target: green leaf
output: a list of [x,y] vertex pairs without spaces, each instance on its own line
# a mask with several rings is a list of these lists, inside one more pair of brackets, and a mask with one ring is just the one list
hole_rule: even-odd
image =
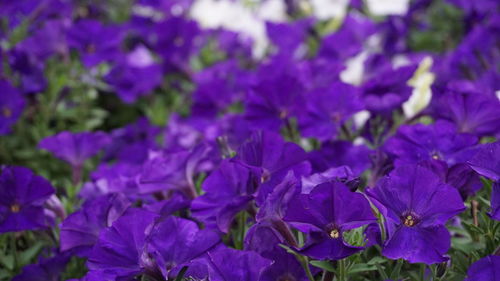
[[389,279],[389,278],[386,272],[385,271],[383,266],[380,265],[382,264],[377,263],[376,266],[379,273],[382,277],[384,280]]
[[336,272],[336,270],[334,266],[328,261],[325,261],[313,260],[309,262],[309,263],[314,266],[330,272]]
[[388,260],[380,256],[376,256],[371,259],[371,260],[367,262],[367,265],[372,265],[381,264],[387,262]]
[[34,257],[38,254],[40,250],[44,247],[45,243],[41,241],[37,241],[35,244],[28,249],[22,252],[19,257],[20,264],[23,265],[29,264]]
[[360,264],[356,264],[349,268],[349,272],[348,274],[358,273],[361,272],[373,271],[377,270],[377,266],[375,265]]
[[0,255],[0,264],[2,264],[4,266],[9,270],[13,270],[14,268],[14,256],[12,255]]
[[405,262],[401,259],[398,259],[398,260],[395,267],[394,268],[391,273],[390,276],[391,279],[395,280],[399,278],[399,275],[402,267],[404,263]]

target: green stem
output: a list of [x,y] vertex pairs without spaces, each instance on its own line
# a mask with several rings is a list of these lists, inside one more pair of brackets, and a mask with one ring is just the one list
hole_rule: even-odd
[[421,281],[425,281],[425,270],[426,266],[425,264],[421,264],[420,267],[420,279]]
[[243,247],[246,231],[246,230],[247,212],[245,211],[240,214],[240,249],[243,249]]
[[12,233],[10,241],[11,245],[11,249],[14,259],[13,269],[16,273],[17,271],[18,264],[19,258],[17,248],[15,233]]
[[309,266],[309,262],[307,257],[303,257],[303,255],[300,259],[300,263],[301,263],[305,271],[307,276],[310,281],[315,281],[315,280],[312,274]]
[[345,259],[340,259],[342,260],[338,260],[337,264],[338,268],[338,280],[341,281],[347,281],[347,276],[346,263]]

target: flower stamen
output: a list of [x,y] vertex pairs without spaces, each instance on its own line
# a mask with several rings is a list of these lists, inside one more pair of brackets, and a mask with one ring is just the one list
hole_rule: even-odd
[[340,236],[340,232],[336,229],[334,229],[330,231],[329,236],[334,239],[338,239]]
[[20,210],[20,206],[18,204],[14,204],[10,206],[10,208],[11,212],[16,213],[18,213]]

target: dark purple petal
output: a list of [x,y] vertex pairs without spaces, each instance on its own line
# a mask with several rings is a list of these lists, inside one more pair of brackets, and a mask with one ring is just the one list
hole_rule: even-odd
[[[463,202],[457,190],[443,182],[443,179],[425,167],[424,166],[403,166],[396,169],[387,177],[381,179],[375,188],[367,190],[374,203],[384,215],[387,218],[398,224],[402,223],[402,218],[408,215],[416,216],[421,226],[425,227],[435,225],[441,225],[451,218],[465,209]],[[446,204],[443,204],[442,198],[447,198]]]
[[44,138],[40,141],[39,146],[41,148],[47,150],[57,157],[69,163],[75,167],[80,167],[89,158],[97,154],[98,152],[109,144],[111,140],[109,136],[102,132],[89,132],[73,133],[65,131],[56,135]]
[[55,190],[47,180],[40,176],[35,175],[31,170],[23,167],[8,167],[3,169],[0,178],[0,232],[8,232],[42,228],[48,225],[47,217],[45,217],[43,205],[48,198],[53,194]]
[[87,264],[88,268],[92,271],[104,270],[108,273],[118,277],[132,277],[142,272],[144,269],[141,264],[141,255],[148,229],[158,215],[141,209],[133,208],[129,208],[119,219],[114,222],[112,226],[101,231],[97,242],[91,252]]
[[472,264],[469,268],[467,274],[467,278],[463,281],[497,281],[500,276],[500,256],[491,255],[483,258]]
[[80,255],[86,256],[91,247],[97,242],[100,231],[106,227],[110,227],[115,220],[121,216],[130,205],[130,202],[121,194],[108,194],[86,202],[81,209],[68,216],[63,222],[61,226],[60,237],[60,245],[61,251],[66,251],[72,249],[77,248]]
[[385,243],[382,254],[387,257],[393,259],[403,258],[411,263],[420,263],[433,264],[449,260],[444,256],[450,247],[450,235],[444,226],[432,226],[426,228],[416,227],[412,228],[408,227],[401,227],[394,232]]
[[146,244],[145,251],[155,258],[158,268],[167,279],[171,270],[179,270],[187,263],[199,257],[221,241],[217,233],[209,230],[199,230],[197,225],[191,221],[171,216],[166,217],[166,218],[156,222],[151,231]]
[[5,135],[11,133],[11,126],[17,122],[23,111],[25,106],[25,101],[18,90],[12,86],[6,80],[0,79],[0,89],[2,89],[0,92],[0,135]]
[[341,238],[333,239],[329,237],[324,233],[312,233],[310,238],[311,242],[308,242],[299,252],[314,259],[325,260],[337,260],[345,258],[354,254],[364,249],[364,247],[356,247],[348,244]]
[[239,280],[244,281],[258,281],[264,269],[271,264],[271,261],[262,257],[255,252],[245,251],[240,251],[228,248],[222,248],[209,252],[208,253],[208,264],[210,280],[213,281]]
[[476,172],[483,176],[491,179],[495,181],[500,181],[500,142],[496,142],[489,144],[485,144],[480,147],[478,152],[468,163]]

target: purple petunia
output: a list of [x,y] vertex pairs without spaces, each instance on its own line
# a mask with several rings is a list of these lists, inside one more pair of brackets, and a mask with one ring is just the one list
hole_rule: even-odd
[[415,164],[424,161],[429,161],[438,160],[446,162],[448,165],[452,165],[463,162],[472,156],[473,152],[471,148],[478,143],[477,137],[471,134],[461,134],[457,132],[456,128],[453,124],[443,121],[439,121],[431,125],[418,124],[409,126],[401,126],[396,134],[385,143],[385,149],[389,155],[395,157],[395,165]]
[[[198,266],[197,274],[202,281],[204,277],[211,281],[239,280],[242,281],[259,281],[265,268],[273,262],[252,251],[241,251],[228,248],[224,246],[221,246],[216,249],[208,252],[204,258],[199,260],[202,266]],[[186,278],[190,276],[190,274],[186,274]]]
[[58,254],[51,258],[44,258],[40,259],[38,263],[28,265],[23,268],[22,273],[13,278],[12,281],[46,281],[59,280],[61,274],[64,270],[71,257],[68,253],[63,254]]
[[467,278],[463,281],[498,281],[500,278],[500,256],[491,255],[483,258],[471,265],[467,272]]
[[234,217],[239,212],[249,207],[249,203],[253,200],[257,185],[249,169],[238,163],[234,163],[229,161],[224,161],[216,171],[212,172],[208,178],[203,183],[202,188],[206,193],[201,196],[194,199],[191,205],[191,209],[194,217],[199,219],[205,223],[210,228],[215,228],[225,233],[228,232]]
[[450,247],[450,235],[444,224],[451,218],[465,209],[462,199],[456,189],[444,183],[440,177],[425,167],[413,165],[399,167],[378,182],[377,186],[367,191],[371,199],[386,219],[387,239],[384,243],[382,255],[392,259],[402,258],[412,263],[419,262],[429,264],[446,261],[448,259],[444,256]]
[[369,224],[376,221],[376,219],[371,210],[368,200],[360,193],[351,192],[345,185],[339,182],[329,182],[318,185],[308,194],[300,194],[290,201],[288,209],[284,219],[298,229],[309,234],[310,237],[308,242],[299,252],[316,259],[327,260],[335,260],[342,259],[362,250],[364,248],[350,245],[343,239],[344,232]]
[[303,281],[308,280],[304,270],[296,258],[296,257],[289,253],[283,248],[278,245],[281,244],[285,244],[287,239],[280,234],[269,222],[262,222],[253,226],[249,230],[245,239],[245,249],[255,251],[264,257],[273,261],[273,263],[264,270],[260,279],[261,281],[292,280]]
[[481,136],[494,134],[500,132],[500,102],[496,96],[475,92],[467,92],[449,91],[443,95],[434,99],[433,115],[437,118],[451,121],[455,124],[460,132],[471,133]]
[[485,144],[480,147],[478,152],[468,163],[474,171],[485,177],[489,178],[493,180],[491,199],[491,210],[490,214],[492,218],[500,221],[500,142],[496,142],[489,144]]
[[219,243],[220,239],[217,233],[210,230],[200,230],[196,224],[192,221],[172,216],[168,216],[155,223],[148,236],[145,246],[145,253],[155,264],[157,268],[165,278],[172,278],[186,265],[193,260],[198,258],[203,255],[208,251],[216,247]]
[[489,144],[485,144],[480,147],[478,152],[468,163],[477,173],[494,181],[500,181],[500,142],[496,142]]
[[393,110],[399,108],[410,96],[412,92],[412,88],[406,83],[413,75],[417,66],[411,65],[409,66],[404,66],[397,69],[389,69],[382,72],[364,83],[362,87],[362,97],[367,109],[371,112],[384,115],[390,114]]
[[48,222],[44,213],[44,209],[43,205],[54,192],[54,188],[47,180],[40,176],[35,175],[31,170],[23,167],[7,167],[2,170],[0,177],[0,233],[17,231],[30,230],[44,228],[48,226]]
[[0,136],[5,135],[10,133],[12,125],[15,124],[21,115],[25,106],[25,101],[20,92],[15,88],[6,80],[0,79]]
[[110,138],[106,133],[100,132],[87,132],[73,133],[65,131],[56,135],[44,138],[39,142],[39,147],[48,151],[58,158],[67,162],[74,167],[81,167],[87,159],[95,155],[110,143]]
[[137,208],[129,208],[122,216],[113,223],[111,227],[104,229],[100,234],[97,242],[90,253],[86,266],[90,269],[90,273],[95,272],[102,272],[110,275],[116,278],[131,278],[145,270],[148,264],[142,258],[142,253],[148,229],[159,215]]
[[112,225],[113,222],[123,214],[130,204],[128,200],[122,195],[118,193],[112,194],[104,195],[93,200],[86,201],[81,210],[75,212],[67,217],[63,222],[61,226],[60,237],[60,245],[61,251],[73,250],[73,252],[83,256],[87,255],[91,248],[96,243],[99,234],[101,230]]
[[106,26],[97,20],[85,19],[77,22],[68,30],[67,35],[68,45],[78,51],[85,66],[90,68],[102,62],[111,61],[119,57],[120,45],[124,37],[124,32],[119,26]]
[[308,137],[314,137],[322,141],[331,139],[337,136],[343,123],[355,113],[363,109],[363,105],[357,89],[350,85],[340,82],[336,82],[326,89],[319,89],[309,94],[304,112],[299,118],[299,127],[303,136]]
[[154,61],[153,57],[148,49],[142,46],[137,46],[131,53],[124,55],[120,55],[111,71],[106,75],[105,79],[116,92],[122,101],[129,104],[135,102],[139,97],[150,94],[155,88],[161,84],[162,80],[162,71],[161,66]]

